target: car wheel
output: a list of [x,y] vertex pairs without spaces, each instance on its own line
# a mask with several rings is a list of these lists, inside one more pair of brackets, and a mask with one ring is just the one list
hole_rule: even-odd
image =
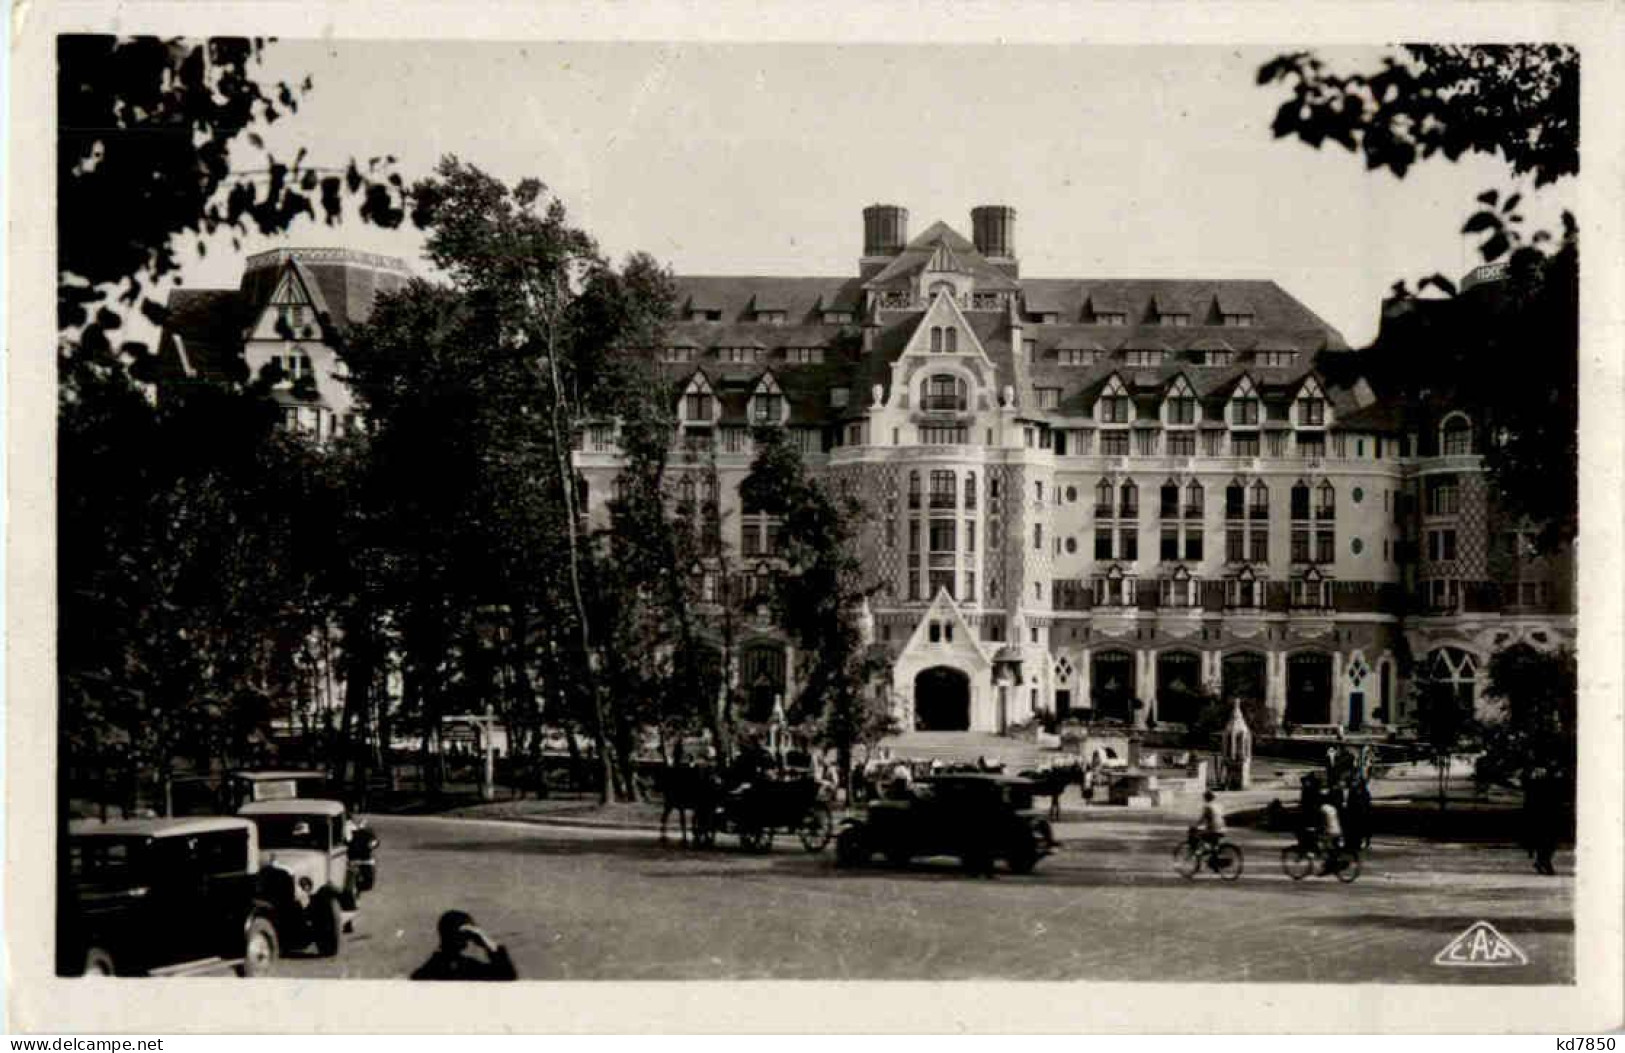
[[338,896],[330,891],[324,891],[311,906],[316,948],[320,956],[331,957],[339,952],[343,926],[342,907]]
[[1029,874],[1034,870],[1040,858],[1039,847],[1031,837],[1018,842],[1011,850],[1007,857],[1007,863],[1011,871],[1016,874]]
[[89,976],[105,976],[110,977],[116,975],[115,965],[111,954],[103,948],[93,947],[87,950],[83,964],[82,975]]
[[860,828],[849,828],[842,830],[836,838],[835,848],[836,866],[847,868],[861,866],[868,861],[869,853],[864,844],[864,836]]
[[274,926],[269,919],[263,916],[256,916],[250,922],[246,932],[243,963],[241,968],[242,976],[253,977],[273,975],[279,953],[278,940]]

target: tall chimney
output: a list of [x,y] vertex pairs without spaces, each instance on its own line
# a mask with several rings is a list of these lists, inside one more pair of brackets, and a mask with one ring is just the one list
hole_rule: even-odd
[[1014,233],[1015,229],[1016,209],[1007,206],[987,205],[973,208],[971,212],[973,239],[976,248],[982,255],[991,259],[1009,260],[1015,257]]
[[895,256],[907,245],[908,212],[906,208],[893,205],[874,204],[864,209],[864,243],[863,256],[868,257]]

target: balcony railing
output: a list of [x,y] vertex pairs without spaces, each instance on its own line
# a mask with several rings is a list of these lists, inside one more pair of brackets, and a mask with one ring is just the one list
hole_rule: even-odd
[[1184,517],[1188,519],[1201,519],[1204,515],[1204,506],[1200,504],[1188,504],[1184,506]]
[[949,492],[931,492],[928,506],[932,509],[954,509],[956,505],[956,494]]
[[920,409],[927,412],[964,412],[968,410],[968,397],[956,395],[934,395],[928,394],[922,397]]
[[1095,514],[1096,518],[1113,518],[1114,505],[1108,503],[1104,504],[1098,503],[1095,506]]

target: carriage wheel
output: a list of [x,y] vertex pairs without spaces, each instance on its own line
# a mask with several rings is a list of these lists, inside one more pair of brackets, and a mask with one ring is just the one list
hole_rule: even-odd
[[821,852],[829,843],[833,836],[833,821],[828,807],[819,802],[810,809],[804,819],[800,832],[800,839],[805,850],[811,853]]

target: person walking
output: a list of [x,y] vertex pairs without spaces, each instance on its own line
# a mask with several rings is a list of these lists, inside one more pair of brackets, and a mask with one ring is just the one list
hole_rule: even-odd
[[1526,782],[1524,812],[1525,844],[1537,873],[1549,876],[1556,876],[1554,860],[1561,834],[1562,818],[1555,781],[1545,769],[1535,769]]

